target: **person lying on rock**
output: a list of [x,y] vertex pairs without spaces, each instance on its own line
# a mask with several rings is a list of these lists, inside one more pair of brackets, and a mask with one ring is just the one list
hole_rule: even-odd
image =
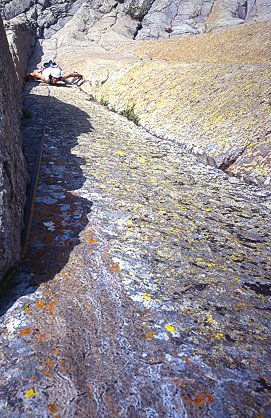
[[77,72],[64,73],[62,69],[55,63],[51,61],[48,61],[50,62],[44,64],[41,70],[28,73],[24,78],[26,82],[31,80],[38,79],[49,84],[55,84],[60,81],[69,82],[67,81],[72,80],[71,82],[83,80],[83,76]]

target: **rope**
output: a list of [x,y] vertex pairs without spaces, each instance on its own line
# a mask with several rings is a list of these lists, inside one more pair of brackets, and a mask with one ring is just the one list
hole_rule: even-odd
[[23,234],[23,241],[21,259],[22,261],[25,257],[27,252],[32,226],[34,209],[35,201],[36,194],[40,171],[43,153],[44,144],[49,114],[49,106],[51,98],[51,92],[49,87],[47,87],[48,91],[46,107],[45,112],[44,124],[40,143],[36,160],[29,193],[27,199],[24,215],[24,222],[25,226]]

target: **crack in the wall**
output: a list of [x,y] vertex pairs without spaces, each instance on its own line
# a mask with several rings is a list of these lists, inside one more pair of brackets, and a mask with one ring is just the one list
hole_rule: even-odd
[[225,172],[243,155],[247,148],[248,148],[249,144],[245,146],[244,146],[242,150],[240,150],[240,152],[234,156],[230,157],[218,166],[218,168]]
[[175,16],[174,15],[170,22],[170,31],[167,31],[165,28],[166,32],[170,33],[169,34],[169,38],[171,37],[171,33],[173,32],[172,26],[173,26],[174,21],[178,15],[179,13],[179,9],[181,5],[182,0],[180,0],[180,2],[177,7],[176,11]]

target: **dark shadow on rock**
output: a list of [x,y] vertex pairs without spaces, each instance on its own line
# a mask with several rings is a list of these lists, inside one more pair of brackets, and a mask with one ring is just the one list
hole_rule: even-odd
[[28,65],[28,71],[33,71],[36,67],[37,69],[37,66],[40,62],[42,54],[43,56],[42,44],[41,46],[41,41],[38,39],[35,44],[33,49],[32,54],[29,60]]
[[[51,96],[49,110],[48,124],[45,133],[45,142],[37,193],[35,201],[34,216],[29,245],[26,257],[22,264],[0,297],[0,315],[4,314],[21,296],[34,292],[40,284],[53,279],[55,275],[61,271],[66,264],[74,247],[80,243],[80,234],[86,227],[92,204],[89,200],[79,196],[78,190],[82,188],[86,180],[80,166],[86,162],[82,157],[76,155],[76,151],[72,151],[77,145],[78,135],[89,133],[93,129],[89,119],[89,115],[76,106],[62,102]],[[26,95],[24,103],[24,107],[28,109],[32,117],[24,120],[23,125],[23,133],[25,154],[29,167],[30,176],[33,174],[35,162],[44,127],[44,117],[48,100],[47,96],[29,94],[33,83],[29,83],[25,90]]]

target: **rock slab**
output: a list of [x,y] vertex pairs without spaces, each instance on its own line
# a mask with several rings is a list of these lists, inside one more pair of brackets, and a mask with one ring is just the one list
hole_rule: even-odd
[[[45,146],[35,209],[29,251],[8,292],[0,299],[1,313],[0,370],[1,374],[0,417],[131,417],[136,418],[165,417],[178,418],[195,417],[214,418],[270,416],[271,369],[270,364],[270,256],[271,233],[270,198],[262,191],[211,167],[196,163],[192,156],[180,150],[178,144],[156,138],[122,117],[89,100],[77,87],[52,87]],[[28,161],[32,161],[37,135],[44,128],[47,88],[41,84],[28,84],[26,104],[37,116],[24,124],[24,138]]]

